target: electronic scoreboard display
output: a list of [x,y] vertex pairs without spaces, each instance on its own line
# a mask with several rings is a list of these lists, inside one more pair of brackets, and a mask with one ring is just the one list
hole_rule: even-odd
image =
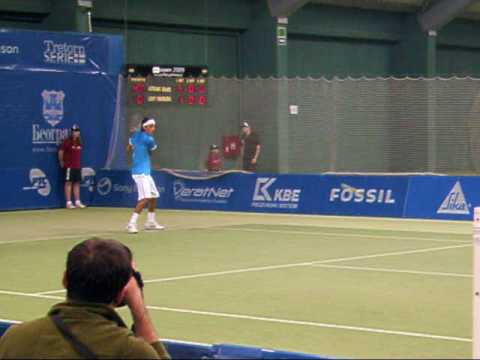
[[206,106],[208,102],[208,68],[203,66],[160,65],[142,65],[130,64],[126,66],[127,86],[127,105],[142,106],[168,104],[177,104],[181,106]]

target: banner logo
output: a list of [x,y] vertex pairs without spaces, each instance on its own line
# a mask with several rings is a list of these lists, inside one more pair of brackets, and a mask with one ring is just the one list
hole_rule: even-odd
[[110,179],[111,178],[105,177],[99,180],[97,184],[97,191],[100,195],[104,196],[108,195],[111,191],[112,189],[112,183]]
[[445,214],[466,215],[470,215],[469,205],[466,200],[463,190],[459,181],[458,180],[445,198],[437,211],[437,214]]
[[15,46],[7,44],[4,44],[0,45],[0,54],[3,55],[18,55],[20,52],[20,50],[18,46]]
[[63,104],[65,97],[65,93],[62,91],[48,90],[44,90],[41,94],[43,101],[43,105],[42,109],[44,118],[53,128],[62,121],[64,114],[64,108]]
[[32,168],[29,173],[29,179],[31,186],[22,187],[24,191],[35,190],[40,195],[44,197],[48,196],[51,191],[51,186],[49,181],[46,175],[42,170],[37,168]]
[[86,64],[86,51],[84,46],[65,43],[56,43],[51,40],[44,41],[45,49],[43,54],[45,62],[51,64],[83,65]]
[[[68,128],[54,128],[63,120],[64,114],[64,104],[65,94],[63,91],[47,90],[43,90],[41,94],[43,100],[42,113],[45,120],[51,127],[46,128],[39,124],[32,124],[32,144],[37,145],[59,145],[68,135]],[[32,151],[37,152],[57,152],[57,147],[41,147],[33,148]]]
[[175,180],[173,184],[173,189],[174,197],[176,201],[188,202],[195,202],[217,204],[227,204],[233,192],[236,191],[232,187],[228,188],[209,186],[196,186],[188,187],[183,181],[179,180]]
[[330,196],[329,201],[331,202],[354,203],[379,204],[395,204],[396,202],[393,196],[393,189],[369,188],[370,189],[362,188],[355,188],[347,184],[342,183],[340,188],[332,188],[330,192]]
[[93,192],[94,191],[94,187],[95,177],[96,173],[94,169],[88,167],[86,168],[82,168],[81,173],[82,180],[81,187],[83,187],[87,188],[89,192]]
[[302,190],[298,188],[276,188],[273,186],[277,179],[278,178],[258,177],[256,181],[253,197],[252,207],[259,208],[297,209],[299,204]]
[[253,197],[253,201],[272,201],[272,197],[270,195],[268,191],[269,187],[276,181],[276,178],[258,178],[256,182],[255,189]]
[[107,177],[102,177],[98,182],[96,186],[97,193],[102,196],[106,196],[113,192],[114,193],[120,193],[131,194],[136,191],[136,184],[127,185],[129,184],[123,184],[113,183],[111,179]]

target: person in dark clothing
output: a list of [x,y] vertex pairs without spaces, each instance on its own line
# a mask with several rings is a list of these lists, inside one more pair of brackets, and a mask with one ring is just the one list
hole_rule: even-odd
[[261,146],[259,138],[256,132],[253,131],[251,127],[248,122],[243,122],[241,126],[242,133],[243,155],[243,170],[255,172],[256,171],[258,160],[261,150]]
[[[66,301],[53,306],[47,315],[38,319],[11,326],[0,339],[0,359],[26,358],[31,359],[87,358],[146,359],[169,359],[169,354],[159,339],[145,304],[142,290],[143,282],[135,266],[130,249],[116,240],[93,238],[75,245],[68,254],[66,270],[63,277],[63,284],[67,290]],[[115,307],[128,305],[134,324],[134,332],[130,331],[115,310]]]

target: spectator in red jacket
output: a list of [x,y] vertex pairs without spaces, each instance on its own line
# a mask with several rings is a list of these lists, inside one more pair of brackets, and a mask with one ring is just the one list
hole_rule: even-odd
[[217,171],[221,171],[223,167],[222,159],[218,145],[212,144],[209,151],[208,156],[206,163],[207,170],[212,172]]

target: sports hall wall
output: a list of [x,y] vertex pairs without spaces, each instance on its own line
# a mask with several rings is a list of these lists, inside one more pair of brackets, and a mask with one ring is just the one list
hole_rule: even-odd
[[[250,76],[328,77],[389,76],[421,76],[427,74],[424,46],[425,39],[416,22],[415,13],[368,10],[312,4],[306,5],[289,18],[288,33],[288,57],[285,70],[277,62],[277,52],[272,40],[275,34],[275,23],[270,15],[265,1],[247,0],[187,0],[183,1],[165,0],[160,2],[153,0],[94,0],[93,31],[127,35],[126,62],[208,64],[212,76]],[[73,0],[0,0],[0,26],[5,27],[61,31],[86,31],[84,15]],[[436,63],[435,76],[480,76],[480,24],[474,20],[457,19],[440,30],[436,42]],[[262,56],[257,56],[260,48]]]
[[119,75],[123,65],[123,46],[121,37],[99,35],[0,29],[0,41],[3,52],[0,58],[0,74],[2,81],[0,85],[0,173],[2,180],[0,195],[2,209],[17,209],[61,206],[64,202],[61,190],[63,181],[57,153],[60,144],[69,134],[69,129],[76,123],[82,130],[82,140],[85,150],[83,154],[83,172],[85,180],[83,187],[91,187],[95,171],[105,164],[117,102],[117,91]]

